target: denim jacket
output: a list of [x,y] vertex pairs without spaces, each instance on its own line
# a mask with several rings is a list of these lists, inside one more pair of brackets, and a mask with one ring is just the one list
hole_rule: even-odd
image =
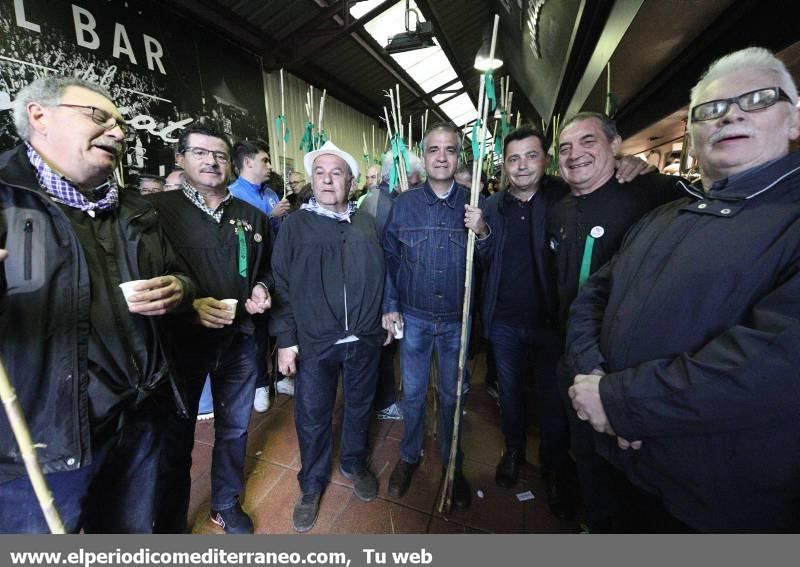
[[455,183],[446,199],[439,199],[427,182],[421,187],[398,195],[390,213],[384,233],[384,248],[387,272],[383,306],[384,313],[401,312],[428,319],[433,318],[446,322],[460,320],[462,314],[466,255],[467,230],[464,225],[465,204],[469,203],[469,191],[464,187]]

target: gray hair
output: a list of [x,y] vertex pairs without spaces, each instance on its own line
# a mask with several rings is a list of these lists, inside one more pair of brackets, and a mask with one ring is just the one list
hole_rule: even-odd
[[103,86],[75,77],[66,77],[50,75],[38,78],[19,91],[13,103],[13,117],[17,133],[25,142],[30,140],[31,132],[27,109],[28,104],[35,102],[45,107],[53,107],[59,105],[65,92],[68,87],[77,87],[92,91],[104,97],[113,102],[111,95]]
[[443,130],[451,133],[455,135],[457,141],[456,146],[456,152],[460,154],[461,148],[461,132],[454,124],[447,122],[437,122],[430,126],[426,131],[420,143],[420,148],[424,151],[427,145],[427,140],[430,134],[438,130]]
[[602,113],[596,112],[584,111],[576,114],[567,120],[561,125],[560,130],[562,132],[569,126],[574,123],[591,119],[596,119],[600,122],[601,127],[609,142],[612,142],[615,138],[619,136],[615,121]]
[[[388,182],[390,178],[393,165],[393,153],[391,150],[387,150],[383,155],[381,161],[381,180]],[[424,166],[418,156],[412,152],[408,152],[409,164],[409,170],[407,171],[407,175],[411,175],[415,171],[419,174],[421,179],[424,179],[426,174]]]
[[[708,84],[724,75],[743,70],[757,70],[772,74],[779,84],[774,86],[780,86],[791,99],[793,105],[797,103],[798,95],[797,87],[785,64],[770,51],[761,47],[750,47],[733,52],[718,59],[711,64],[695,86],[691,89],[690,100],[690,109],[700,103],[699,96]],[[688,118],[691,124],[691,111]]]

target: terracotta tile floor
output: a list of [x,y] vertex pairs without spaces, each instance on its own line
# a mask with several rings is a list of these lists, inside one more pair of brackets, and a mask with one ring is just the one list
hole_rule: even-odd
[[[370,432],[371,467],[379,479],[379,498],[371,503],[360,502],[352,492],[352,484],[338,472],[338,458],[334,457],[332,480],[322,498],[319,518],[310,533],[574,533],[578,531],[577,524],[559,521],[549,511],[535,461],[538,451],[538,433],[532,428],[529,434],[528,459],[532,462],[523,468],[520,480],[514,489],[503,489],[494,484],[494,471],[503,449],[498,406],[486,393],[483,383],[483,355],[475,359],[473,385],[467,404],[462,427],[462,445],[465,455],[464,471],[473,491],[473,504],[467,511],[453,512],[446,519],[437,511],[441,474],[441,467],[432,428],[433,414],[430,391],[428,403],[428,432],[423,463],[415,474],[409,491],[402,499],[391,499],[387,493],[389,477],[398,457],[403,425],[400,421],[373,421]],[[253,518],[257,533],[294,534],[291,522],[292,510],[299,493],[296,475],[300,468],[299,450],[294,425],[292,398],[278,394],[267,413],[251,415],[245,475],[246,485],[243,507]],[[208,519],[210,500],[210,466],[213,443],[213,420],[197,423],[192,472],[193,480],[189,519],[195,533],[222,533]],[[528,490],[534,494],[534,500],[519,502],[515,495]],[[341,397],[334,418],[334,434],[338,435],[341,410]]]

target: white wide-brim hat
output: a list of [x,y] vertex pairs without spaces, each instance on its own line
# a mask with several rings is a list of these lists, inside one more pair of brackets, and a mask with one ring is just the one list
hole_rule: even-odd
[[330,141],[326,141],[319,149],[307,153],[304,157],[304,164],[305,170],[309,180],[312,176],[312,168],[314,160],[321,155],[329,154],[334,155],[344,160],[348,165],[354,178],[358,178],[359,174],[359,167],[357,161],[348,153],[340,149]]

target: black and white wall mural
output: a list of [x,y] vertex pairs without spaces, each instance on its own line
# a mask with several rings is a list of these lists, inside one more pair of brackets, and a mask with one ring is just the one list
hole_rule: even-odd
[[144,172],[163,175],[171,171],[174,161],[174,146],[180,129],[195,121],[211,121],[222,129],[234,140],[267,136],[262,77],[258,57],[237,47],[235,37],[222,37],[166,8],[160,2],[145,0],[0,0],[0,151],[18,144],[11,114],[11,104],[17,92],[36,77],[46,74],[77,76],[100,84],[109,89],[123,115],[136,131],[135,140],[129,143],[123,166],[126,177]]

